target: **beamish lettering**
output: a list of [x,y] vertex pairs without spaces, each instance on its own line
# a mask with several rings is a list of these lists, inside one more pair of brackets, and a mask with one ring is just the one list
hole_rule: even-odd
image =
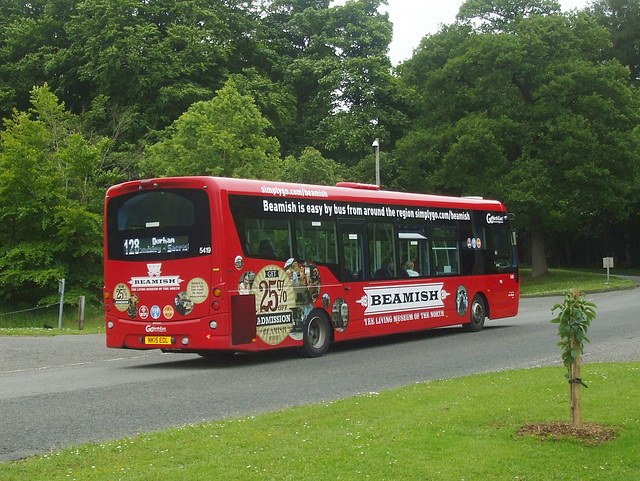
[[363,288],[367,299],[362,305],[365,306],[365,315],[399,312],[417,309],[423,309],[444,308],[443,283],[435,283],[433,284],[423,284],[407,286],[391,286]]

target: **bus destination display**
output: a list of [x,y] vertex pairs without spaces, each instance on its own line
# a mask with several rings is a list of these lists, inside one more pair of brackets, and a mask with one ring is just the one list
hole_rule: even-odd
[[123,244],[125,256],[152,254],[163,254],[189,251],[189,240],[188,236],[177,236],[173,237],[161,237],[139,238],[133,238],[125,239]]

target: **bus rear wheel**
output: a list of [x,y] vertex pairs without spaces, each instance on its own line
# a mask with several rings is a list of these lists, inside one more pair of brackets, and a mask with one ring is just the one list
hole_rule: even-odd
[[464,324],[463,327],[468,331],[473,332],[477,332],[483,329],[486,316],[486,306],[484,300],[480,294],[476,294],[473,299],[470,310],[470,323]]
[[321,357],[326,353],[331,342],[331,324],[325,313],[320,310],[313,310],[310,314],[304,324],[303,337],[303,345],[297,350],[302,356],[311,358],[316,357]]

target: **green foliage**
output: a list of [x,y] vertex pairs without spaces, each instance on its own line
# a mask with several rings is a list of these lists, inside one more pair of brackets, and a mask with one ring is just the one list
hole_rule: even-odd
[[142,174],[150,177],[187,175],[207,175],[266,179],[277,178],[280,167],[279,152],[279,144],[276,138],[266,136],[265,131],[269,125],[268,121],[263,117],[251,97],[240,95],[233,81],[229,80],[211,101],[196,102],[167,130],[166,139],[150,147],[148,158],[141,162]]
[[[609,45],[607,32],[588,15],[524,14],[532,4],[550,4],[555,2],[505,2],[491,2],[495,6],[514,5],[522,11],[516,16],[496,16],[510,21],[487,31],[466,24],[449,27],[424,40],[412,59],[402,65],[402,78],[415,93],[419,107],[412,131],[398,143],[398,155],[407,159],[399,179],[411,190],[428,190],[459,195],[478,195],[501,199],[518,217],[520,227],[539,232],[583,228],[587,219],[598,225],[603,218],[625,220],[633,200],[632,192],[636,189],[640,163],[638,138],[633,133],[640,120],[640,108],[637,93],[627,82],[628,72],[618,61],[602,62],[601,52]],[[545,272],[543,235],[535,235],[533,265],[535,272]],[[428,176],[415,176],[420,171],[430,172]]]
[[5,130],[1,132],[0,165],[0,221],[3,227],[0,231],[0,298],[27,305],[45,304],[56,297],[59,278],[66,278],[69,296],[85,295],[90,300],[98,300],[101,286],[102,232],[102,204],[104,197],[104,186],[117,180],[117,172],[109,173],[104,164],[104,156],[108,143],[106,139],[99,138],[89,141],[79,132],[79,120],[67,111],[46,85],[32,90],[32,108],[29,113],[16,111],[11,119],[5,119]]
[[[628,83],[638,82],[638,1],[598,0],[582,13],[562,14],[555,0],[467,0],[459,10],[458,21],[423,39],[413,58],[393,70],[387,54],[393,25],[379,10],[386,0],[351,0],[335,6],[328,0],[207,1],[53,0],[28,2],[0,1],[0,117],[5,118],[2,151],[1,185],[12,185],[11,195],[0,192],[3,225],[20,240],[38,224],[48,239],[56,235],[57,224],[76,208],[99,215],[104,186],[127,177],[198,173],[332,183],[332,176],[373,183],[372,139],[380,137],[383,186],[399,190],[484,196],[501,199],[518,216],[519,229],[535,232],[533,244],[545,246],[542,234],[582,245],[601,236],[610,249],[608,227],[616,226],[629,264],[639,262],[630,242],[638,235],[640,181],[640,96]],[[57,102],[32,98],[31,87],[47,83]],[[546,273],[537,261],[535,273]]]
[[554,305],[552,312],[559,310],[559,315],[550,322],[558,324],[558,336],[562,339],[558,344],[562,351],[562,360],[569,373],[572,365],[579,355],[583,354],[584,342],[590,342],[586,335],[589,327],[596,315],[595,309],[596,305],[586,301],[584,293],[576,290],[572,290],[565,294],[564,303]]
[[115,2],[108,0],[88,0],[78,4],[78,16],[72,16],[65,26],[72,44],[71,51],[61,51],[59,55],[70,57],[77,72],[72,81],[85,87],[89,95],[106,95],[112,104],[123,106],[133,106],[139,117],[139,121],[130,125],[130,135],[141,136],[148,129],[160,129],[171,123],[194,102],[211,97],[214,89],[220,87],[229,69],[228,59],[233,58],[242,43],[243,34],[249,30],[245,20],[252,12],[237,7],[243,2],[228,1],[211,3],[199,0],[162,0],[151,2],[128,0]]
[[611,36],[612,45],[606,51],[606,59],[616,59],[629,68],[630,72],[630,80],[636,87],[640,85],[640,3],[636,0],[597,0],[590,3],[588,11],[596,18],[597,22],[608,30]]
[[275,59],[269,72],[272,77],[277,78],[295,95],[297,110],[295,119],[279,135],[285,156],[292,155],[297,156],[308,146],[314,147],[326,157],[337,159],[342,164],[353,166],[369,153],[369,147],[373,138],[393,139],[386,144],[391,145],[399,138],[407,120],[403,111],[405,103],[396,80],[391,74],[391,67],[387,52],[392,34],[392,27],[387,15],[378,13],[381,0],[357,0],[327,9],[329,2],[274,1],[269,4],[262,24],[268,56]]
[[534,15],[544,15],[559,14],[561,10],[560,2],[554,0],[468,0],[463,3],[456,17],[459,21],[466,22],[479,22],[481,30],[486,31],[498,31],[510,28],[517,20]]
[[342,173],[339,164],[332,160],[323,158],[320,152],[313,148],[308,148],[303,151],[298,160],[291,155],[284,160],[281,180],[285,181],[324,185],[334,185],[343,179]]

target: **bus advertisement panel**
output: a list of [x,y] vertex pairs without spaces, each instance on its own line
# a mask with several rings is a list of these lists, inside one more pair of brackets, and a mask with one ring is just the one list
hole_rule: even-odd
[[190,177],[130,182],[109,188],[105,204],[105,305],[108,346],[140,349],[161,348],[168,351],[201,353],[250,351],[296,346],[304,356],[324,355],[331,342],[460,324],[472,332],[482,329],[486,318],[494,319],[517,315],[519,299],[519,269],[511,217],[501,203],[489,200],[387,192],[368,185],[344,184],[334,187],[206,177]]

